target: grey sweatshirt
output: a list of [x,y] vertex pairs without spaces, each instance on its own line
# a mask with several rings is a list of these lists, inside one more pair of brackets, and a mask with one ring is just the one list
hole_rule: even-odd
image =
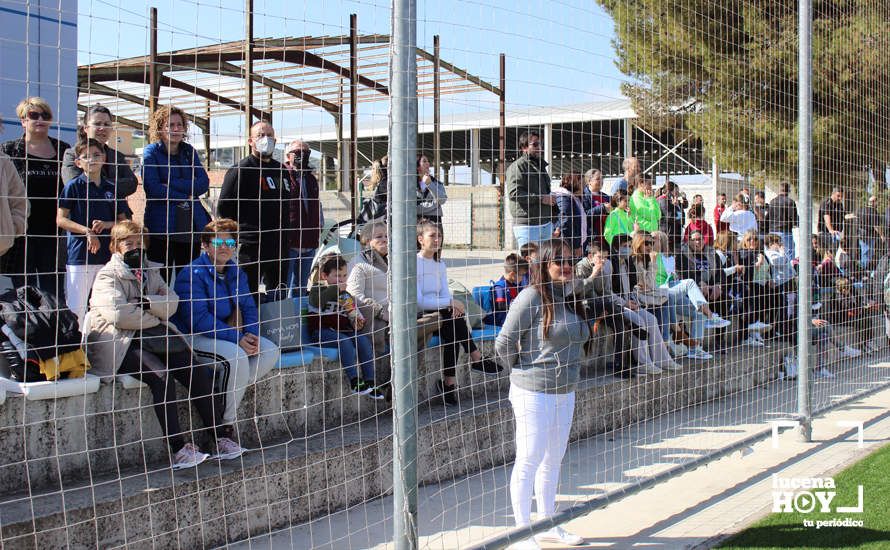
[[588,340],[590,333],[587,323],[566,308],[561,285],[554,285],[553,299],[554,316],[547,340],[543,339],[543,304],[541,296],[535,288],[529,287],[520,292],[511,304],[503,326],[496,340],[495,347],[497,355],[505,365],[512,365],[511,383],[524,390],[555,394],[562,394],[574,391],[580,376],[580,361],[584,343]]

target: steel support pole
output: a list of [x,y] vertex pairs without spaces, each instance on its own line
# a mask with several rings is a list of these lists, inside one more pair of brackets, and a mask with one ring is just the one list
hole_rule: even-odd
[[[244,56],[244,79],[245,99],[244,103],[245,111],[245,134],[249,136],[250,131],[253,121],[251,109],[253,106],[253,83],[252,79],[253,71],[253,0],[245,0],[245,33]],[[249,150],[245,144],[245,156],[249,154]]]
[[434,127],[433,134],[433,157],[433,172],[436,178],[440,178],[441,157],[440,155],[441,143],[440,126],[441,122],[440,111],[440,95],[441,91],[440,84],[440,36],[435,34],[433,38],[434,42],[434,72],[433,123]]
[[506,84],[505,67],[505,54],[501,53],[499,57],[500,72],[499,87],[499,132],[498,137],[499,141],[498,172],[499,179],[498,188],[498,230],[499,246],[504,248],[506,240],[506,214],[505,209],[506,202],[504,199],[506,164],[506,97],[505,88]]
[[799,0],[799,54],[798,85],[799,100],[798,115],[798,163],[798,204],[800,223],[800,243],[798,247],[800,255],[799,287],[798,298],[798,397],[799,435],[801,440],[807,442],[812,441],[812,424],[810,340],[812,311],[810,293],[812,273],[810,268],[811,264],[812,206],[812,95],[812,55],[811,44],[812,22],[812,0]]
[[150,114],[155,112],[158,106],[160,85],[160,81],[158,73],[158,14],[156,6],[150,9],[150,56],[149,79],[149,86],[150,90],[149,105]]
[[357,14],[350,14],[350,87],[349,91],[350,107],[350,129],[349,152],[349,180],[351,212],[351,219],[355,219],[357,215],[357,205],[358,195],[357,191],[358,159],[358,124],[357,120],[358,88],[358,41]]
[[624,159],[634,157],[633,148],[633,125],[631,119],[623,119],[623,141]]
[[391,328],[390,341],[393,365],[393,402],[394,444],[393,461],[394,545],[397,550],[412,550],[417,548],[417,414],[416,263],[416,173],[417,121],[416,0],[393,0],[391,44],[390,133],[389,167],[391,208],[389,285],[391,289]]

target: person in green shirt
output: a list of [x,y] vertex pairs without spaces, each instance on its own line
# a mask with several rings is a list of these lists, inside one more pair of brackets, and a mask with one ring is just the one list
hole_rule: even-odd
[[659,230],[659,223],[661,216],[661,210],[654,193],[652,186],[652,181],[648,179],[642,179],[630,198],[629,205],[631,218],[638,224],[640,229],[649,233]]
[[607,217],[604,224],[603,237],[611,248],[614,238],[619,235],[632,235],[638,228],[634,222],[630,214],[629,207],[628,194],[624,191],[619,189],[611,198],[611,211]]

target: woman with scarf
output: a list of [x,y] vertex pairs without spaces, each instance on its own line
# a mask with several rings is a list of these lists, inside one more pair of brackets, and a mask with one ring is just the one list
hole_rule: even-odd
[[559,237],[568,243],[572,248],[574,258],[579,259],[584,255],[584,249],[589,238],[588,219],[585,213],[583,202],[584,184],[580,174],[569,173],[563,176],[561,186],[554,189],[553,193],[559,211],[557,225]]

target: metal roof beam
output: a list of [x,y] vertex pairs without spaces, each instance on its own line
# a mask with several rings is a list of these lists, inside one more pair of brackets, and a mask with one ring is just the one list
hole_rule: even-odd
[[[496,95],[500,96],[500,89],[492,84],[488,83],[460,68],[452,64],[440,59],[439,62],[440,67],[451,72],[476,85]],[[420,48],[417,48],[417,54],[426,60],[431,62],[435,62],[435,56]]]
[[[117,90],[99,83],[92,83],[87,87],[80,87],[80,91],[89,94],[102,95],[122,99],[141,106],[148,108],[149,100],[129,93]],[[209,120],[186,112],[186,118],[204,130],[209,127]]]
[[[179,89],[210,100],[216,103],[228,106],[236,110],[244,112],[245,108],[243,103],[196,86],[162,75],[160,78],[162,86]],[[255,107],[251,106],[251,114],[261,120],[271,121],[272,118],[271,113],[260,110]]]
[[[333,114],[340,111],[339,106],[310,94],[286,85],[273,79],[254,73],[251,77],[253,81],[291,96],[322,108]],[[218,64],[219,74],[227,76],[244,75],[238,66],[225,62],[221,62]]]
[[[261,55],[266,59],[276,59],[283,62],[323,69],[337,74],[344,78],[351,79],[352,75],[351,71],[347,68],[328,60],[313,53],[301,50],[275,49],[273,50],[257,50],[257,55]],[[358,83],[375,90],[385,95],[389,95],[388,87],[383,84],[358,74],[357,79]]]

